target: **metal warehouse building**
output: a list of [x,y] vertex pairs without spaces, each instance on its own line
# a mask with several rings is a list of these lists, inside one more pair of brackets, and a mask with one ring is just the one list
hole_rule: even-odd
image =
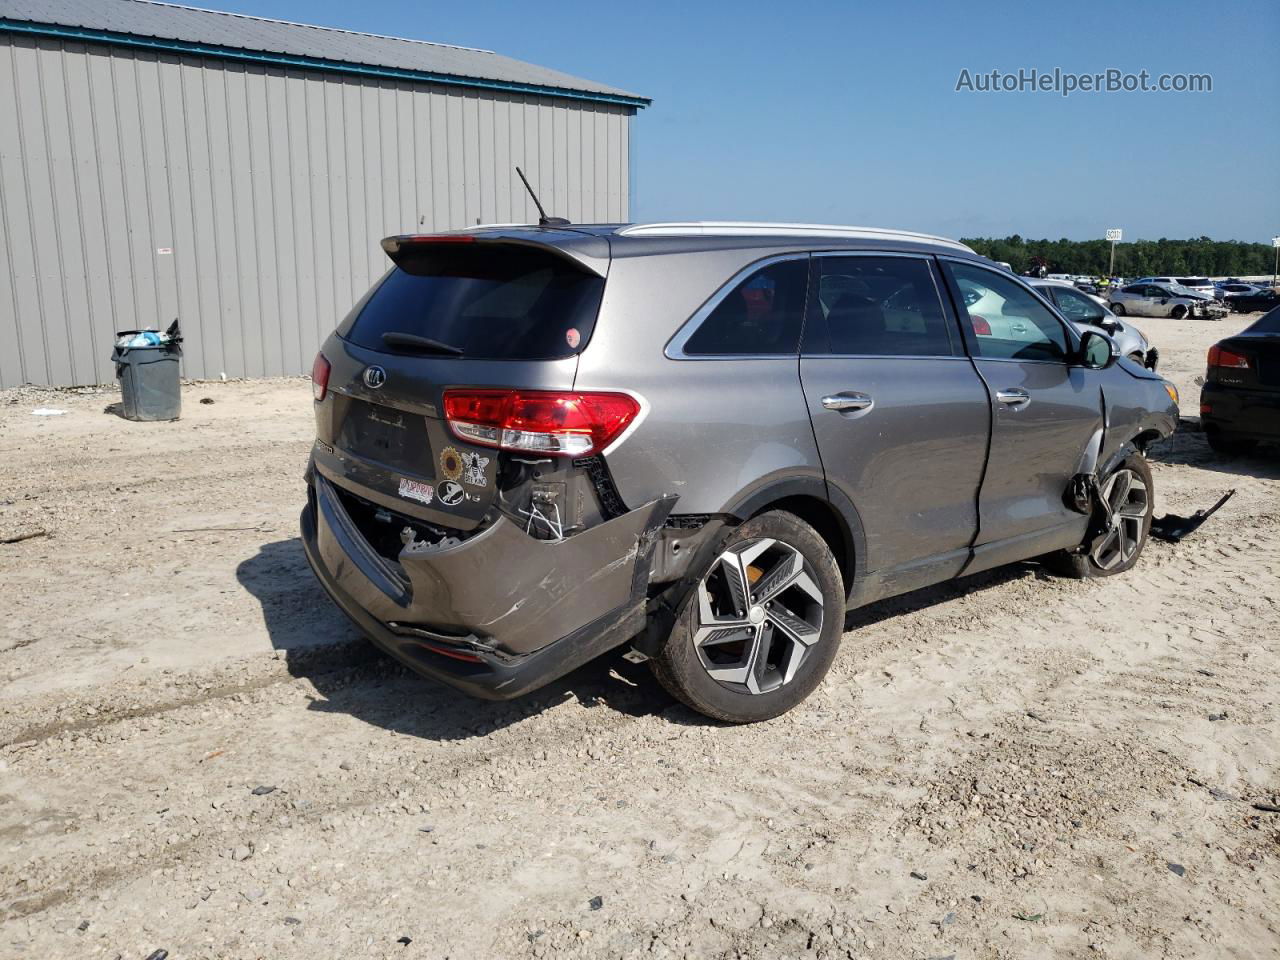
[[115,330],[162,327],[179,316],[185,338],[184,374],[197,379],[306,373],[320,341],[388,264],[376,242],[385,235],[498,222],[533,222],[537,215],[513,169],[524,167],[549,212],[585,223],[629,220],[630,120],[648,99],[485,51],[261,19],[136,0],[0,0],[0,385],[109,383],[114,376],[109,359]]

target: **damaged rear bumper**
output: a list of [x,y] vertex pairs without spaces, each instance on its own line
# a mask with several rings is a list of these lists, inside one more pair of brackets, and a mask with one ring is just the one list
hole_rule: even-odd
[[313,472],[309,501],[301,519],[302,542],[311,568],[334,601],[380,647],[419,672],[476,696],[492,699],[511,699],[545,684],[635,635],[644,625],[652,546],[676,498],[663,498],[557,542],[533,538],[503,515],[474,536],[440,545],[411,544],[394,564],[375,553],[348,515],[330,481]]

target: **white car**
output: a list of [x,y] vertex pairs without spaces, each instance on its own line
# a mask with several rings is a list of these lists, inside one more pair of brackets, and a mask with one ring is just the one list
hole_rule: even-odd
[[1129,315],[1151,317],[1221,319],[1230,312],[1222,303],[1180,286],[1137,281],[1109,294],[1109,307],[1118,316]]
[[1206,277],[1169,277],[1144,277],[1134,281],[1134,284],[1154,284],[1164,286],[1175,286],[1184,288],[1212,299],[1218,298],[1218,290],[1214,283]]
[[1142,332],[1131,323],[1125,323],[1108,308],[1103,300],[1079,290],[1072,283],[1048,279],[1030,279],[1029,284],[1058,307],[1059,312],[1081,332],[1091,329],[1100,329],[1112,337],[1122,354],[1140,365],[1155,369],[1158,355]]

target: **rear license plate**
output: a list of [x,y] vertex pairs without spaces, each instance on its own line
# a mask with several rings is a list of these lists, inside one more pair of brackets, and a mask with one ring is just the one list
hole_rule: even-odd
[[365,459],[388,465],[410,474],[431,478],[434,474],[431,450],[424,418],[420,415],[358,400],[352,400],[341,429],[340,442],[344,449]]

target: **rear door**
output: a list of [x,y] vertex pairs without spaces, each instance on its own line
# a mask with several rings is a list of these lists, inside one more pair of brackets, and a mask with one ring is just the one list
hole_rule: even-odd
[[[1064,496],[1071,476],[1092,469],[1103,437],[1102,399],[1097,372],[1070,364],[1076,341],[1066,324],[1027,287],[1008,275],[967,261],[947,260],[942,265],[955,303],[980,302],[985,306],[984,325],[971,316],[963,328],[977,368],[994,399],[990,454],[979,500],[980,528],[972,571],[1080,543],[1088,518],[1066,507]],[[1015,336],[989,335],[974,330],[987,328],[1021,331]]]
[[827,254],[815,256],[801,362],[801,379],[828,484],[840,489],[858,508],[865,532],[868,571],[883,582],[885,593],[901,592],[955,575],[963,567],[978,524],[976,497],[986,455],[991,413],[987,391],[961,346],[954,320],[941,299],[935,263],[924,255]]
[[464,443],[450,432],[442,416],[442,395],[450,386],[568,390],[573,386],[578,354],[591,337],[605,280],[581,262],[548,247],[451,237],[409,240],[394,254],[395,265],[349,314],[322,350],[332,366],[329,383],[331,402],[317,405],[319,443],[315,455],[316,468],[343,489],[374,504],[441,525],[464,530],[474,527],[494,501],[499,461],[494,448]]

